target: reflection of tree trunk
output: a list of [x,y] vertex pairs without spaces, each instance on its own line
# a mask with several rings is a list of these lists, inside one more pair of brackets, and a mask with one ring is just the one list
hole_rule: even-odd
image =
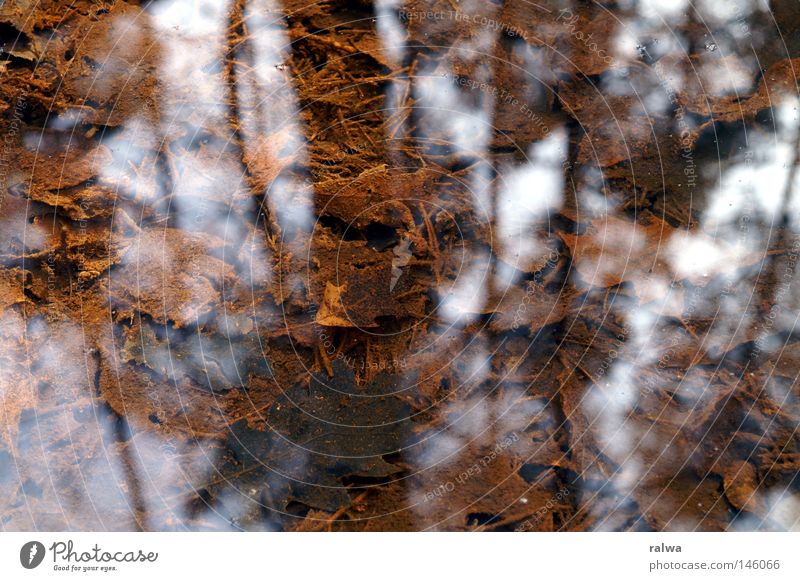
[[795,128],[794,144],[791,164],[789,170],[788,179],[783,194],[782,207],[783,207],[781,235],[784,239],[786,235],[786,230],[791,226],[791,217],[789,211],[789,205],[793,188],[794,182],[797,176],[798,166],[800,162],[800,126]]
[[[792,225],[792,218],[790,208],[793,186],[797,177],[798,165],[800,161],[800,127],[796,127],[794,137],[791,160],[786,183],[782,195],[780,220],[773,220],[770,228],[777,226],[777,234],[772,242],[772,236],[765,247],[765,260],[769,261],[766,270],[764,287],[771,296],[769,301],[765,300],[762,304],[767,312],[778,300],[779,290],[781,286],[778,267],[781,262],[780,257],[790,251],[787,246]],[[754,344],[747,364],[749,368],[753,363],[757,363],[762,351]],[[753,341],[758,340],[759,326],[764,317],[760,317],[753,323],[751,336],[754,337]],[[779,328],[774,332],[780,332]]]
[[96,414],[107,413],[107,436],[110,444],[117,449],[121,466],[127,480],[127,494],[129,498],[128,503],[131,509],[137,532],[145,532],[149,530],[148,524],[147,504],[143,495],[137,468],[135,456],[130,449],[130,445],[136,446],[130,442],[131,433],[127,420],[122,416],[113,411],[108,404],[104,404],[97,410]]
[[241,122],[242,116],[238,87],[239,79],[235,61],[246,63],[250,62],[247,42],[246,21],[245,14],[248,0],[235,0],[228,12],[227,31],[227,52],[222,57],[225,73],[225,87],[227,92],[225,96],[224,103],[227,110],[227,117],[233,136],[232,141],[238,149],[238,158],[240,162],[243,175],[253,197],[257,202],[253,224],[258,225],[258,221],[263,215],[266,234],[269,241],[276,241],[281,237],[277,220],[270,213],[267,197],[265,191],[260,191],[245,161],[246,135],[243,135]]
[[96,368],[94,380],[95,397],[97,401],[94,412],[102,431],[103,445],[113,446],[118,453],[122,471],[126,479],[128,500],[137,532],[149,531],[148,524],[147,505],[142,493],[135,459],[129,448],[131,435],[130,427],[126,418],[114,411],[111,405],[101,399],[100,376],[102,372],[101,357],[100,350],[95,350],[94,357]]

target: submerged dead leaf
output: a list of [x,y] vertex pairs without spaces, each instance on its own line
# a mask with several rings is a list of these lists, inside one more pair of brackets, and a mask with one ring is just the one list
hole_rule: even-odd
[[758,483],[756,470],[752,463],[744,461],[734,461],[724,468],[723,481],[727,498],[736,509],[746,511],[758,515],[765,514],[764,507],[758,493]]
[[224,281],[230,281],[234,272],[232,267],[214,256],[214,252],[224,244],[208,235],[198,235],[171,228],[143,230],[136,235],[121,260],[121,264],[112,271],[108,281],[108,288],[114,305],[126,311],[146,314],[159,324],[174,322],[177,328],[189,326],[203,320],[219,309]]
[[618,285],[625,281],[631,281],[638,286],[640,293],[645,289],[640,283],[645,279],[655,275],[670,280],[670,272],[665,257],[667,245],[674,231],[668,224],[653,217],[643,222],[635,222],[607,214],[593,220],[584,234],[560,233],[561,238],[570,250],[573,264],[583,281],[590,286],[608,287]]
[[751,119],[762,110],[775,107],[788,98],[796,97],[798,93],[797,80],[800,69],[800,59],[785,59],[774,64],[764,72],[754,93],[748,96],[737,94],[723,96],[719,97],[709,96],[704,92],[686,96],[687,108],[694,113],[712,118],[712,120],[725,122],[744,121]]

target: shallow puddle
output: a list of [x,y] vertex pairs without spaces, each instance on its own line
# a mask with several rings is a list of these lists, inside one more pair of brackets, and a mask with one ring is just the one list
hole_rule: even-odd
[[368,1],[188,0],[93,2],[7,0],[0,8],[0,519],[3,530],[522,530],[529,531],[796,530],[800,525],[800,369],[798,261],[800,254],[799,99],[800,9],[791,3],[738,0],[593,2],[505,0]]

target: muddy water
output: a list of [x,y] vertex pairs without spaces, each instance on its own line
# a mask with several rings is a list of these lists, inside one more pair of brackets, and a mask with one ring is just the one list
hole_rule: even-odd
[[789,3],[724,0],[703,2],[433,1],[156,0],[150,3],[9,0],[0,7],[0,519],[3,530],[791,530],[800,527],[800,344],[798,340],[800,209],[798,88],[800,10]]

